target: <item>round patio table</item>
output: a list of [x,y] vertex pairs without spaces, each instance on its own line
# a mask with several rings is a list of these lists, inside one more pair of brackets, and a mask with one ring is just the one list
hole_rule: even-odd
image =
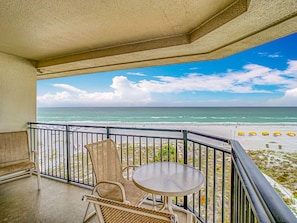
[[167,206],[169,211],[173,213],[172,207],[172,203],[170,197],[183,196],[193,193],[201,189],[204,181],[204,174],[200,171],[192,167],[185,165],[172,162],[155,162],[157,163],[152,163],[138,167],[134,172],[132,178],[135,185],[141,189],[147,192],[152,194],[164,196],[164,204],[160,210],[162,210]]

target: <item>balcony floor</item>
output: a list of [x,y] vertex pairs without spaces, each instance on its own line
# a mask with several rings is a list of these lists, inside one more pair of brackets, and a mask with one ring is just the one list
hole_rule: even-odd
[[[90,194],[90,190],[76,186],[41,177],[41,190],[37,191],[37,183],[36,176],[26,178],[22,179],[0,185],[0,222],[42,222],[49,223],[82,222],[87,204],[81,200],[83,194]],[[89,222],[96,222],[96,218],[92,218]]]
[[[91,190],[77,186],[42,177],[41,178],[41,190],[37,191],[37,180],[35,176],[25,178],[0,185],[0,223],[9,222],[28,222],[35,223],[33,222],[52,223],[69,223],[82,222],[87,205],[87,203],[81,200],[81,199],[84,194],[90,194]],[[180,222],[186,222],[186,216],[184,213],[177,211]],[[97,218],[93,217],[87,222],[90,223],[97,222]]]

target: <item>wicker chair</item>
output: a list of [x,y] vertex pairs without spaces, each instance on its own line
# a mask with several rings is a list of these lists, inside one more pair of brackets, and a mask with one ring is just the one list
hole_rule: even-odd
[[[136,187],[132,181],[128,180],[123,177],[123,170],[126,170],[128,168],[134,168],[137,166],[129,166],[123,169],[121,164],[117,150],[115,144],[112,139],[107,139],[102,141],[86,145],[85,146],[91,158],[92,164],[96,179],[96,184],[92,192],[92,196],[97,193],[100,197],[128,204],[135,205],[140,205],[143,200],[147,197],[147,193],[143,191]],[[85,214],[84,221],[85,222],[95,214],[95,211],[89,214],[88,213],[90,207],[90,203],[89,203]]]
[[138,222],[145,223],[175,223],[177,218],[175,215],[168,213],[154,210],[129,204],[97,197],[90,195],[85,195],[84,198],[85,201],[89,202],[89,204],[94,204],[94,206],[99,223],[114,223],[118,222],[125,223],[140,223]]

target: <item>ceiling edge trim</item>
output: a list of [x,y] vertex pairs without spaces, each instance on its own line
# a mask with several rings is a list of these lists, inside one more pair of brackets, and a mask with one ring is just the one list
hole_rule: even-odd
[[206,35],[212,31],[216,29],[247,11],[249,3],[249,0],[237,0],[230,5],[222,11],[215,15],[210,18],[202,24],[197,27],[189,33],[181,35],[158,39],[151,40],[147,41],[128,44],[107,48],[100,49],[69,55],[62,57],[45,60],[38,61],[36,66],[42,73],[42,69],[49,66],[62,64],[92,59],[118,55],[149,50],[159,49],[169,47],[181,45],[189,44]]

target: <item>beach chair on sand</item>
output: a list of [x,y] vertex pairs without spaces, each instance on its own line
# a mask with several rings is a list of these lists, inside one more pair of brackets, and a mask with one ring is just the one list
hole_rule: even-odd
[[86,195],[82,198],[90,204],[93,204],[95,209],[97,218],[100,223],[114,223],[118,222],[125,223],[174,223],[176,222],[176,215],[165,212],[158,211],[146,208],[120,202],[106,199],[90,195]]
[[[85,146],[90,156],[92,164],[96,179],[96,184],[92,192],[92,195],[98,194],[102,198],[120,202],[133,205],[139,205],[147,198],[147,193],[141,190],[135,186],[133,182],[123,177],[123,171],[127,170],[127,168],[134,168],[138,166],[129,166],[125,168],[122,168],[118,153],[115,144],[112,139],[107,139],[102,141],[86,145]],[[89,203],[86,210],[84,218],[84,222],[88,221],[91,217],[95,215],[95,211],[89,213],[90,203]]]

